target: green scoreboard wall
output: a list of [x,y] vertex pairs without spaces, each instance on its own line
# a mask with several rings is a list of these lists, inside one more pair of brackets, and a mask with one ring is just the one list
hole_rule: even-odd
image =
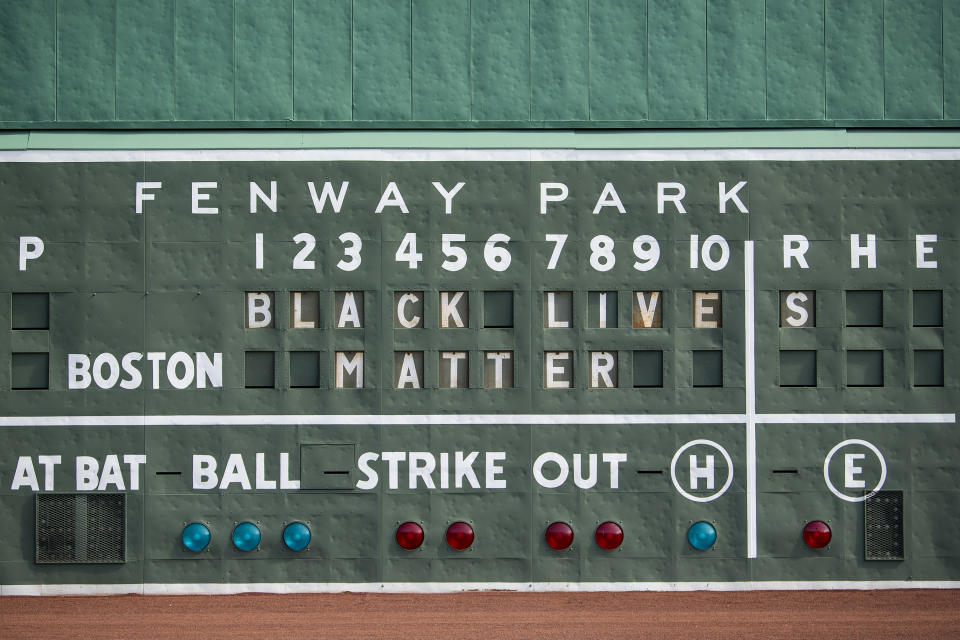
[[[956,506],[957,319],[958,157],[955,149],[498,150],[362,149],[17,151],[0,154],[4,223],[2,297],[4,369],[0,370],[0,522],[10,535],[0,551],[5,593],[35,592],[40,584],[99,585],[101,589],[262,589],[583,588],[702,587],[710,583],[860,585],[955,584],[960,553],[951,525]],[[802,531],[809,521],[829,526],[833,538],[822,549],[805,546]],[[476,538],[465,550],[452,548],[443,534],[455,522],[467,522]],[[281,534],[290,523],[303,523],[312,535],[305,549],[293,551]],[[571,526],[573,544],[552,549],[543,533],[555,521]],[[409,521],[423,530],[423,543],[409,551],[397,543],[398,526]],[[193,522],[210,532],[209,544],[194,552],[181,534]],[[244,522],[261,532],[250,552],[232,533]],[[594,532],[610,522],[624,537],[608,550]],[[716,533],[702,549],[689,534],[695,523]]]

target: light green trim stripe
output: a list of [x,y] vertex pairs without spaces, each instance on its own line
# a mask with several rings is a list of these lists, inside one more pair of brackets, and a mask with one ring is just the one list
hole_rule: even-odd
[[884,130],[800,129],[794,130],[744,130],[726,131],[704,130],[640,131],[635,130],[579,131],[416,131],[412,130],[368,131],[154,131],[147,132],[97,131],[60,132],[42,131],[0,133],[0,150],[88,149],[95,150],[133,149],[142,150],[165,149],[517,149],[695,149],[728,148],[960,148],[960,130]]

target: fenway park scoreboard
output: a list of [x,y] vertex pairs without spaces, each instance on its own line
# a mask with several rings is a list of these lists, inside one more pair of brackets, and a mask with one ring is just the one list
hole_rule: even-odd
[[689,588],[782,585],[951,585],[960,579],[958,390],[960,153],[950,149],[600,151],[382,150],[0,152],[2,358],[0,370],[0,583],[3,593],[145,591]]

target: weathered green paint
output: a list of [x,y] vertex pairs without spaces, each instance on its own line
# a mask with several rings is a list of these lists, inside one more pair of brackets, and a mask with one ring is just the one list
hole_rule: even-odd
[[143,0],[135,3],[106,0],[8,0],[0,26],[0,126],[7,128],[401,128],[650,128],[910,126],[956,127],[959,107],[957,2],[934,0],[834,0],[786,3],[761,0],[605,0],[442,2],[434,0],[278,0]]
[[[0,584],[191,582],[540,582],[787,580],[958,580],[960,549],[943,525],[959,504],[956,423],[757,424],[758,557],[747,559],[745,424],[734,420],[711,424],[637,424],[628,415],[745,413],[745,240],[756,249],[756,380],[758,413],[957,413],[959,219],[954,215],[958,161],[571,161],[554,158],[543,161],[237,161],[4,163],[0,166],[5,234],[0,247],[0,315],[9,327],[29,325],[36,311],[33,297],[13,315],[13,293],[50,293],[49,327],[0,331],[0,402],[5,416],[134,416],[120,425],[0,426],[0,526],[13,534],[0,549]],[[54,475],[55,491],[73,491],[75,455],[146,454],[139,491],[128,491],[128,560],[123,566],[38,566],[33,563],[33,492],[11,488],[18,456],[63,455]],[[324,484],[313,464],[341,465],[350,451],[481,452],[474,469],[484,485],[484,451],[503,451],[503,489],[409,489],[405,463],[396,489],[386,488],[387,465],[377,461],[380,482],[373,491],[343,488],[260,491],[193,489],[192,455],[216,455],[221,473],[229,453],[242,453],[253,483],[255,453],[265,453],[267,479],[278,480],[280,453],[290,453],[291,478]],[[863,561],[862,506],[835,498],[823,483],[823,459],[832,446],[851,437],[870,441],[886,455],[888,489],[905,491],[906,560],[892,564]],[[67,353],[223,352],[223,389],[173,389],[165,378],[151,390],[149,366],[142,366],[145,384],[134,390],[68,389]],[[730,489],[714,502],[696,503],[678,495],[670,479],[670,459],[686,442],[710,438],[729,451],[735,470]],[[609,488],[608,465],[600,463],[596,488],[539,487],[530,466],[545,450],[562,454],[624,452],[619,488]],[[730,244],[730,263],[719,272],[689,265],[689,235],[722,235]],[[780,328],[782,290],[815,290],[816,327]],[[483,351],[514,351],[514,389],[483,389]],[[333,389],[335,351],[365,351],[364,389]],[[445,350],[469,351],[469,389],[440,389],[437,358]],[[816,352],[816,387],[784,387],[783,352]],[[633,291],[662,291],[663,329],[632,328]],[[469,291],[469,329],[439,328],[439,291]],[[393,389],[395,351],[423,351],[424,389]],[[342,212],[315,214],[306,182],[350,181]],[[573,352],[573,389],[544,389],[544,351]],[[244,293],[274,292],[275,328],[245,329]],[[364,327],[334,329],[334,293],[364,291]],[[394,293],[424,292],[424,329],[394,328]],[[483,328],[485,291],[513,291],[513,328]],[[587,389],[593,350],[617,352],[619,389]],[[291,329],[290,292],[319,291],[319,328]],[[13,354],[49,353],[49,390],[13,389],[15,373],[32,384],[36,369],[20,371]],[[246,351],[273,352],[274,388],[244,388]],[[694,328],[694,291],[722,291],[722,328]],[[883,387],[853,387],[851,353],[880,351]],[[572,327],[544,328],[544,291],[573,292]],[[663,351],[662,387],[635,388],[634,351]],[[290,388],[291,352],[318,353],[318,388]],[[722,388],[696,387],[696,351],[722,351]],[[586,305],[596,291],[616,292],[616,328],[594,328]],[[181,527],[194,520],[208,522],[214,534],[210,551],[194,555],[179,546]],[[877,234],[877,269],[850,268],[850,234]],[[253,416],[251,425],[147,424],[139,416]],[[441,233],[463,233],[468,265],[456,273],[442,270]],[[688,525],[701,518],[715,523],[721,537],[712,551],[696,553],[684,540]],[[510,235],[511,267],[498,273],[485,264],[483,245],[494,232]],[[264,536],[259,552],[240,553],[228,543],[233,524],[258,521]],[[782,235],[808,236],[810,269],[783,269]],[[292,519],[309,522],[315,539],[302,554],[283,549],[279,532]],[[478,541],[465,553],[446,548],[442,530],[457,518],[473,523]],[[654,270],[634,270],[633,239],[643,233],[658,238],[662,256]],[[422,549],[406,553],[393,542],[395,526],[406,519],[422,522],[428,537]],[[541,532],[551,520],[569,521],[577,535],[573,547],[559,554],[547,548]],[[813,519],[829,520],[835,541],[824,551],[809,550],[800,539],[802,524]],[[594,526],[605,519],[621,522],[627,537],[618,551],[604,552],[591,541]],[[657,181],[683,182],[687,213],[657,212]],[[216,181],[217,215],[191,215],[192,181]],[[917,386],[919,352],[942,352],[943,386]],[[717,183],[742,181],[745,212],[717,213]],[[590,266],[591,239],[600,234],[614,238],[615,267],[603,273]],[[249,212],[251,180],[268,190],[277,181],[279,212]],[[355,271],[339,270],[346,230],[363,238],[362,263]],[[46,251],[23,271],[17,270],[19,236],[43,237]],[[936,234],[937,269],[917,269],[916,234]],[[423,261],[413,270],[393,259],[402,238],[416,232]],[[614,183],[628,213],[591,213],[606,182]],[[293,270],[300,232],[313,233],[315,270]],[[565,182],[571,194],[539,214],[539,183]],[[388,183],[396,182],[410,211],[374,213]],[[466,183],[448,216],[431,182]],[[140,216],[133,212],[137,181],[163,182]],[[546,269],[554,246],[545,233],[570,234],[555,270]],[[316,416],[367,416],[358,425],[317,424]],[[918,301],[926,290],[942,291],[939,328],[932,301]],[[264,268],[255,269],[255,233],[264,233]],[[856,291],[880,291],[882,327],[857,326],[874,322],[876,297]],[[424,415],[405,424],[375,424],[385,416]],[[469,424],[466,414],[494,415],[493,424]],[[596,416],[616,416],[612,424],[589,424]],[[365,476],[352,465],[347,476],[354,484]],[[842,483],[841,468],[831,467],[832,482]],[[547,416],[572,413],[571,425]]]

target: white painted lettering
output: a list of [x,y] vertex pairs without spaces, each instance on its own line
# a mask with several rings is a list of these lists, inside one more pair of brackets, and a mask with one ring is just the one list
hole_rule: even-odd
[[162,188],[162,182],[136,182],[135,197],[135,214],[143,214],[143,201],[155,201],[155,194],[145,192],[146,189],[158,189]]
[[783,245],[783,268],[787,269],[791,267],[791,260],[795,260],[800,267],[804,269],[809,268],[805,255],[809,248],[809,242],[805,235],[789,235],[783,235],[782,243]]
[[369,465],[379,459],[379,454],[372,452],[364,452],[358,459],[358,469],[365,477],[357,482],[356,489],[369,490],[376,488],[379,479],[377,472]]
[[851,453],[844,456],[844,479],[845,487],[849,489],[861,489],[865,488],[865,481],[856,478],[863,472],[862,467],[856,466],[856,462],[865,458],[865,454],[859,453]]
[[[534,478],[539,485],[546,488],[556,488],[562,485],[567,479],[569,472],[569,466],[565,458],[559,454],[554,452],[545,452],[536,458],[533,467]],[[550,462],[556,464],[559,470],[556,476],[549,480],[543,473],[543,467]]]
[[25,271],[27,268],[27,261],[39,258],[44,253],[44,243],[41,238],[34,236],[19,236],[19,259],[18,263],[19,271]]
[[608,182],[605,185],[592,213],[597,216],[604,207],[615,207],[621,213],[627,213],[618,194],[615,189],[613,184]]
[[229,488],[231,484],[235,483],[239,484],[245,490],[251,490],[251,484],[245,468],[245,465],[241,454],[232,452],[229,456],[224,469],[219,487],[221,491]]
[[454,466],[455,488],[463,488],[463,479],[467,480],[471,488],[481,488],[475,472],[472,466],[478,456],[478,452],[474,451],[465,456],[461,450],[454,452]]
[[191,182],[192,190],[192,214],[218,214],[219,210],[215,207],[201,207],[199,202],[210,200],[211,194],[201,192],[201,189],[215,189],[219,186],[217,182]]
[[383,194],[375,211],[377,214],[381,213],[385,207],[390,206],[399,207],[403,213],[408,213],[408,209],[398,188],[395,182],[389,182]]
[[192,488],[202,490],[216,489],[218,482],[218,477],[216,472],[217,466],[217,461],[215,457],[211,455],[201,454],[194,454],[192,457]]
[[[44,467],[44,491],[54,491],[54,475],[55,467],[60,464],[62,460],[60,455],[37,455],[38,463]],[[132,483],[131,489],[136,489],[136,483]]]
[[125,490],[125,485],[118,455],[112,454],[108,454],[105,458],[99,483],[97,487],[97,491],[105,491],[111,484],[115,486],[116,490],[121,491]]
[[499,452],[486,452],[485,457],[485,488],[490,489],[506,489],[506,480],[500,477],[503,473],[503,466],[496,463],[506,459],[506,453],[501,451]]
[[250,192],[250,213],[256,213],[258,209],[258,202],[263,202],[272,212],[276,213],[278,205],[277,185],[277,181],[270,181],[270,194],[265,193],[257,183],[253,182],[249,182]]
[[465,184],[465,182],[458,182],[456,186],[448,192],[439,182],[431,182],[434,187],[441,195],[444,199],[445,203],[445,207],[444,214],[452,214],[452,200],[462,188]]
[[121,360],[121,366],[125,374],[130,377],[121,380],[119,386],[124,389],[135,389],[140,387],[142,383],[142,376],[139,369],[133,364],[142,360],[144,354],[137,352],[132,352],[124,355]]
[[715,459],[713,455],[705,455],[705,466],[702,467],[698,466],[696,455],[691,454],[689,457],[690,467],[690,490],[697,490],[699,486],[699,481],[702,479],[706,480],[706,486],[707,490],[713,490],[715,486]]
[[725,182],[720,182],[718,186],[719,198],[719,213],[726,213],[726,203],[732,200],[741,213],[748,213],[748,210],[738,195],[739,190],[746,185],[748,181],[740,181],[731,189],[727,191]]
[[[127,454],[123,456],[123,462],[129,466],[129,487],[131,491],[136,491],[140,489],[140,474],[139,470],[140,466],[146,464],[146,455],[138,454]],[[57,456],[58,460],[59,463],[59,456]]]
[[[101,353],[95,359],[91,369],[94,382],[102,389],[109,389],[113,387],[119,379],[120,373],[120,365],[115,356],[109,353]],[[104,377],[103,372],[104,365],[108,369],[108,374]]]
[[32,458],[31,456],[19,456],[11,485],[11,490],[17,490],[24,486],[28,486],[34,492],[39,491],[39,486]]
[[72,353],[68,355],[68,389],[84,389],[88,388],[92,380],[90,373],[90,357],[84,354],[74,354]]
[[397,489],[399,486],[399,463],[406,460],[406,452],[388,452],[382,452],[382,459],[388,463],[388,489]]
[[[195,369],[193,360],[186,352],[177,351],[168,359],[166,371],[168,380],[175,389],[184,389],[190,386],[194,379]],[[178,366],[182,366],[184,370],[183,376],[178,375]]]
[[98,481],[99,463],[96,458],[88,456],[77,456],[75,461],[76,467],[76,471],[75,475],[77,491],[91,491],[96,489],[98,485]]
[[574,483],[578,488],[585,489],[589,489],[595,486],[597,482],[597,453],[588,454],[588,462],[589,472],[586,478],[583,476],[582,467],[582,454],[573,454],[573,468],[574,472],[573,477]]
[[627,453],[602,453],[601,460],[609,465],[610,483],[610,489],[619,489],[619,464],[627,460]]
[[548,182],[546,183],[540,182],[540,214],[547,214],[547,202],[560,202],[565,200],[569,193],[567,185],[563,183]]
[[340,213],[344,198],[349,185],[348,181],[342,182],[338,193],[334,193],[332,183],[328,182],[323,183],[321,194],[318,198],[314,182],[308,182],[308,187],[316,214],[322,213],[326,202],[329,200],[335,213]]
[[261,452],[257,452],[255,455],[255,488],[259,490],[269,490],[276,489],[277,482],[274,480],[269,480],[266,478],[265,459],[265,453]]
[[860,268],[861,257],[867,257],[867,268],[872,269],[876,269],[876,238],[875,234],[867,234],[866,239],[866,245],[860,246],[860,234],[851,234],[850,238],[851,268],[855,269]]
[[417,489],[418,479],[422,480],[424,487],[428,489],[434,489],[435,487],[433,480],[430,475],[434,470],[436,466],[436,461],[434,455],[428,452],[409,452],[408,457],[408,483],[409,489]]
[[[685,214],[686,212],[681,200],[685,197],[685,188],[682,183],[674,182],[658,182],[657,187],[658,191],[657,200],[657,214],[664,214],[664,206],[667,201],[672,202],[675,206],[678,213]],[[673,193],[667,193],[668,188]]]
[[926,256],[933,253],[934,248],[926,245],[929,243],[937,243],[938,236],[934,234],[918,234],[915,239],[916,245],[916,264],[918,269],[938,269],[938,261],[929,259]]

